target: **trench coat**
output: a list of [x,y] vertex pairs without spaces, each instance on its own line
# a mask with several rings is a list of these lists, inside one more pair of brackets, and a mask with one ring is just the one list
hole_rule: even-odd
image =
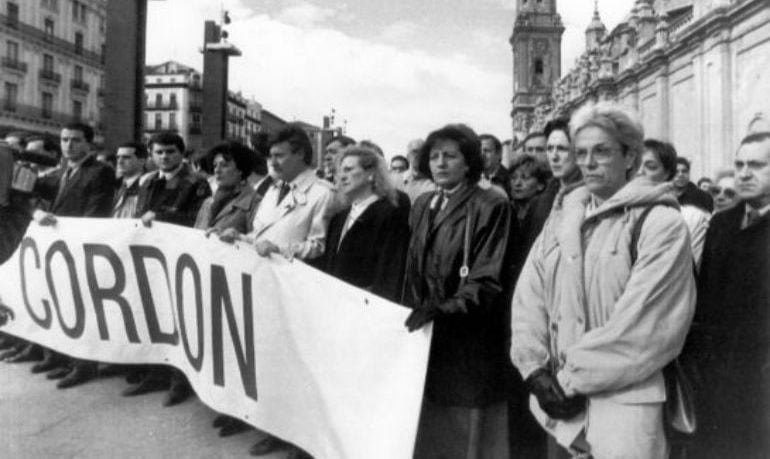
[[[448,303],[455,312],[450,314],[442,313],[435,318],[424,396],[433,403],[446,406],[483,407],[506,399],[506,388],[510,380],[512,368],[508,361],[506,345],[508,334],[506,323],[508,315],[505,286],[501,281],[502,270],[508,265],[508,239],[511,216],[510,203],[498,193],[469,184],[450,198],[445,208],[430,222],[429,209],[434,193],[421,195],[415,202],[410,216],[411,238],[407,258],[404,305],[414,308],[430,308],[437,304]],[[466,226],[468,230],[469,274],[461,285],[460,270],[463,264]]]

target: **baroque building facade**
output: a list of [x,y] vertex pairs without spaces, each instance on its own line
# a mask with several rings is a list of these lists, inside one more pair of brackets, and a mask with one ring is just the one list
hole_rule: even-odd
[[106,34],[106,0],[5,0],[0,3],[0,95],[0,131],[20,130],[34,132],[58,133],[62,126],[74,120],[85,122],[100,132],[101,124],[100,109],[103,103],[104,73],[104,46]]
[[606,100],[615,101],[638,113],[644,125],[646,137],[672,141],[681,156],[691,159],[693,176],[709,175],[731,165],[737,146],[751,124],[762,125],[770,113],[770,30],[770,3],[766,0],[637,0],[628,17],[609,32],[604,25],[597,10],[586,32],[586,49],[575,66],[553,86],[550,97],[541,99],[534,111],[536,115],[530,130],[540,130],[547,120],[559,115],[568,115],[586,103]]

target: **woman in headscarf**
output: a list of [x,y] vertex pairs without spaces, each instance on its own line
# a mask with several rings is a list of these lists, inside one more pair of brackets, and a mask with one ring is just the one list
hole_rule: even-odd
[[510,205],[505,196],[478,186],[482,168],[479,139],[466,125],[449,125],[430,134],[422,147],[418,167],[420,172],[434,181],[439,191],[422,195],[415,202],[409,219],[412,232],[407,259],[404,304],[414,308],[405,325],[411,332],[433,322],[433,332],[422,408],[415,449],[415,458],[508,457],[507,412],[506,400],[512,369],[506,357],[507,332],[505,323],[508,315],[505,286],[501,279],[503,268],[508,265],[508,239],[511,216]]
[[668,447],[663,424],[663,403],[667,399],[662,369],[680,353],[694,311],[695,290],[689,234],[670,184],[660,184],[636,175],[643,152],[643,129],[637,120],[622,109],[610,104],[595,104],[580,109],[572,118],[569,131],[574,143],[575,158],[586,183],[558,199],[525,264],[513,297],[511,324],[512,336],[511,357],[533,395],[531,409],[542,426],[564,447],[572,453],[594,458],[655,459],[667,457]]

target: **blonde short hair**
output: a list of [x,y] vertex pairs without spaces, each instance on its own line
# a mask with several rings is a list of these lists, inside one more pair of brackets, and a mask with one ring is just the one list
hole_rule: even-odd
[[627,174],[627,178],[634,176],[641,165],[641,158],[644,147],[644,130],[636,115],[615,103],[599,102],[586,105],[573,114],[570,123],[570,137],[574,140],[582,129],[589,127],[596,127],[602,130],[617,141],[621,146],[624,154],[631,153],[636,156],[632,167]]

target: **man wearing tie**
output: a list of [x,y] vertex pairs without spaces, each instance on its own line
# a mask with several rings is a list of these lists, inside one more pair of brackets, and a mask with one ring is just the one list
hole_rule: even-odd
[[[237,237],[254,245],[260,256],[269,256],[274,253],[279,253],[288,258],[296,258],[307,261],[321,256],[325,248],[328,223],[335,207],[335,193],[331,183],[317,176],[311,166],[312,146],[302,127],[291,122],[272,136],[269,142],[270,148],[269,162],[275,182],[266,192],[255,214],[251,233]],[[307,453],[269,434],[268,433],[249,450],[252,455],[259,456],[281,449],[289,449],[289,459],[308,458]]]
[[117,162],[116,173],[120,180],[120,186],[116,194],[112,214],[113,218],[133,218],[136,211],[138,197],[140,177],[144,171],[144,167],[148,153],[143,143],[129,142],[118,147],[116,158]]
[[253,243],[261,256],[267,256],[273,253],[281,253],[290,258],[294,257],[304,260],[314,259],[324,252],[327,227],[335,203],[333,186],[328,182],[318,178],[311,167],[312,149],[309,139],[300,126],[294,124],[290,124],[283,129],[277,132],[271,141],[269,162],[276,180],[273,186],[268,189],[254,217],[253,231],[245,236],[246,240]]
[[694,321],[683,354],[685,362],[696,363],[704,380],[709,382],[702,388],[695,457],[763,457],[770,447],[767,431],[770,426],[770,397],[767,390],[770,385],[770,221],[770,132],[751,133],[742,142],[735,159],[735,187],[741,200],[737,206],[713,215],[706,237],[698,286],[698,302]]
[[[35,188],[36,192],[44,198],[52,201],[51,212],[43,214],[39,219],[40,225],[56,225],[56,216],[73,217],[109,217],[113,200],[115,180],[113,170],[95,159],[91,153],[91,149],[94,133],[90,126],[80,123],[72,123],[63,128],[60,135],[61,150],[67,164],[56,173],[39,178]],[[44,360],[31,368],[34,373],[51,371],[47,376],[50,379],[64,378],[56,384],[58,388],[66,388],[86,382],[96,375],[96,363],[77,359],[70,360],[58,353],[46,350]]]

